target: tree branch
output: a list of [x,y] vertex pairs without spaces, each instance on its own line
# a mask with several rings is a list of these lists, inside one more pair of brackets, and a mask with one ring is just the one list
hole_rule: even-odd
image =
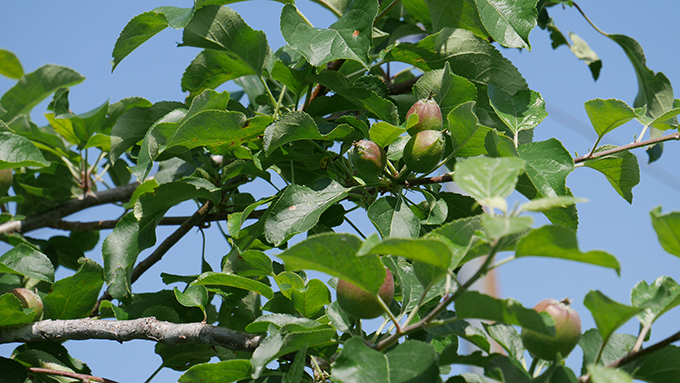
[[130,320],[119,321],[105,320],[82,319],[68,320],[47,320],[36,322],[19,328],[0,328],[0,344],[18,342],[56,341],[102,339],[123,342],[133,340],[150,340],[170,346],[175,346],[183,344],[200,344],[224,347],[236,351],[253,352],[261,342],[262,336],[198,322],[179,324],[157,320],[154,316]]
[[632,143],[626,145],[620,146],[607,150],[575,158],[574,161],[575,164],[583,162],[616,153],[626,151],[632,149],[651,145],[656,144],[662,142],[673,140],[680,140],[680,133],[673,133],[673,134]]
[[24,233],[44,227],[50,227],[60,220],[64,217],[91,207],[116,202],[129,200],[139,183],[133,183],[124,186],[95,193],[90,193],[75,199],[70,200],[52,209],[27,218],[20,221],[10,221],[0,225],[0,234],[20,233]]
[[453,173],[448,173],[440,176],[438,176],[421,178],[409,179],[404,182],[405,187],[406,186],[422,185],[429,184],[438,183],[453,182]]
[[56,370],[47,368],[33,367],[29,367],[28,370],[29,373],[42,374],[62,376],[80,380],[81,382],[88,383],[92,381],[107,383],[118,383],[112,380],[100,377],[84,374],[75,373],[75,372]]

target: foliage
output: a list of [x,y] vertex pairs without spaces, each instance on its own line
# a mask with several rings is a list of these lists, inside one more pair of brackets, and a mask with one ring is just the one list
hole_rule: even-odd
[[[482,375],[447,376],[453,363],[480,367],[487,378],[503,382],[629,382],[635,379],[653,382],[677,381],[678,334],[643,348],[653,322],[680,303],[680,286],[668,276],[633,286],[630,306],[592,290],[584,300],[598,327],[585,332],[580,342],[584,355],[582,371],[575,372],[558,361],[528,362],[517,327],[548,335],[555,333],[553,320],[516,302],[469,290],[474,282],[506,262],[525,256],[560,258],[621,271],[616,257],[598,250],[582,252],[576,243],[578,201],[565,182],[568,175],[584,165],[602,173],[620,196],[632,204],[632,190],[639,182],[639,165],[632,149],[650,146],[650,162],[661,156],[660,142],[679,139],[677,118],[680,106],[666,77],[647,68],[641,46],[628,36],[601,33],[623,48],[637,73],[640,91],[632,107],[617,99],[587,101],[584,105],[598,138],[588,155],[573,158],[557,138],[534,142],[533,132],[547,115],[544,98],[532,89],[499,48],[530,49],[529,32],[536,26],[549,31],[555,48],[567,41],[548,15],[549,8],[559,4],[581,12],[571,0],[474,0],[316,1],[339,17],[327,29],[315,28],[292,1],[283,1],[280,30],[288,45],[272,52],[264,32],[253,30],[228,4],[235,1],[195,1],[193,8],[163,7],[135,16],[125,25],[113,49],[113,68],[125,64],[124,58],[167,26],[184,31],[181,45],[201,48],[180,79],[187,100],[155,103],[136,97],[106,103],[84,114],[74,114],[69,107],[69,88],[85,79],[73,69],[48,64],[25,75],[17,57],[1,49],[0,74],[19,81],[0,98],[0,170],[12,169],[11,192],[0,196],[0,239],[13,247],[0,260],[0,343],[23,342],[11,356],[0,357],[0,383],[87,378],[93,371],[67,353],[68,339],[155,339],[164,367],[184,372],[179,382],[283,381],[390,382],[484,382]],[[202,275],[162,275],[164,283],[183,286],[144,294],[135,291],[134,282],[153,265],[190,229],[217,221],[230,248],[217,271],[202,261]],[[441,107],[443,130],[433,165],[410,170],[404,152],[419,117],[405,115],[417,100],[431,97]],[[339,278],[377,296],[388,267],[395,279],[395,298],[383,305],[382,324],[370,334],[360,319],[349,316],[331,296]],[[662,213],[660,206],[650,214],[662,248],[679,257],[680,212]],[[385,151],[375,171],[358,172],[350,154],[360,140],[369,140]],[[94,206],[121,203],[126,212],[116,221],[72,222],[63,217]],[[626,146],[597,145],[605,135],[632,119],[644,126],[638,140]],[[45,303],[42,321],[26,308],[8,291],[18,287],[35,289]],[[585,41],[571,33],[571,50],[598,78],[602,63]],[[109,319],[120,326],[146,324],[129,334],[88,331],[84,318]],[[40,128],[31,120],[30,111],[49,96],[48,125]],[[166,215],[172,207],[191,200],[200,206],[192,216],[179,219]],[[375,227],[375,233],[361,233],[348,215],[361,210]],[[71,232],[40,241],[27,234],[45,226]],[[642,325],[635,336],[615,332],[636,316]],[[471,276],[459,278],[460,267],[481,256],[483,260]],[[530,211],[544,214],[552,224],[534,229]],[[274,194],[249,192],[265,183],[284,186]],[[216,92],[215,88],[234,79],[243,92]],[[156,229],[160,224],[179,226],[169,237],[157,238]],[[467,355],[457,349],[461,338],[482,349]],[[102,265],[85,256],[102,241]],[[528,200],[511,208],[507,200],[516,190]],[[55,281],[56,268],[72,269],[74,274]],[[328,282],[308,277],[308,270],[332,276]],[[442,190],[447,182],[455,182],[465,194]],[[490,352],[490,340],[498,342],[508,355]],[[151,334],[158,323],[171,329],[161,337]],[[501,250],[515,253],[500,263],[495,257]],[[346,221],[356,233],[335,232]],[[447,170],[442,176],[421,173],[435,168]],[[137,259],[143,250],[153,248],[147,259]],[[393,76],[388,67],[406,68]],[[482,319],[481,328],[465,320]],[[201,327],[201,337],[188,330]]]

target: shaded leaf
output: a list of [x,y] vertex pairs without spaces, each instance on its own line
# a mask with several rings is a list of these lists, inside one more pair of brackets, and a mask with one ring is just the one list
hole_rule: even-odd
[[[619,334],[613,333],[609,339],[602,352],[601,361],[605,366],[623,357],[631,352],[636,342],[636,337],[629,334]],[[586,366],[595,363],[597,357],[604,340],[597,329],[593,328],[586,331],[581,337],[578,344],[583,349],[583,360],[581,374],[587,374]]]
[[680,375],[680,346],[669,345],[645,357],[641,366],[633,372],[634,378],[647,382],[657,383],[670,382],[677,380]]
[[446,243],[435,238],[388,238],[368,249],[362,249],[361,255],[370,254],[386,254],[403,257],[416,261],[422,262],[444,269],[451,267],[451,251]]
[[588,65],[594,80],[598,80],[602,66],[602,62],[599,57],[589,46],[586,41],[577,35],[569,31],[569,36],[573,43],[569,47],[572,53],[579,59]]
[[420,233],[420,220],[405,203],[394,197],[383,197],[374,202],[367,210],[367,215],[380,234],[384,238],[392,237],[405,238],[417,238]]
[[[633,195],[632,194],[632,188],[640,182],[640,173],[637,158],[633,154],[628,151],[624,151],[593,159],[585,162],[585,166],[595,169],[605,175],[607,179],[617,192],[620,195],[628,202],[632,204]],[[613,146],[606,145],[597,149],[595,153],[613,148]]]
[[215,363],[206,363],[193,366],[182,375],[177,382],[182,383],[191,383],[214,382],[223,381],[228,382],[232,382],[250,378],[251,372],[251,363],[247,360],[235,359],[233,360],[228,360]]
[[81,265],[73,276],[61,279],[55,282],[48,293],[43,299],[47,319],[75,319],[88,317],[91,313],[96,303],[103,284],[103,269],[99,264],[89,259],[85,258],[81,261]]
[[584,299],[584,305],[590,310],[600,334],[606,343],[614,332],[616,330],[641,311],[641,308],[624,305],[610,299],[598,291],[590,291]]
[[584,253],[579,250],[577,241],[576,232],[566,227],[554,225],[548,225],[532,231],[518,242],[515,257],[518,258],[526,256],[538,256],[558,258],[591,264],[613,269],[620,275],[620,266],[616,258],[606,252],[595,250]]

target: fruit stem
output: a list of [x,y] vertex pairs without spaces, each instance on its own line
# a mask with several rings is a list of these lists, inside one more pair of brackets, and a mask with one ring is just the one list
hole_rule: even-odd
[[539,358],[537,357],[533,357],[530,367],[528,371],[531,376],[534,377],[534,375],[536,368],[538,364]]
[[375,294],[378,301],[383,308],[383,309],[388,315],[395,325],[396,327],[397,334],[401,334],[402,333],[402,329],[399,323],[399,322],[394,316],[387,305],[382,299],[379,294]]

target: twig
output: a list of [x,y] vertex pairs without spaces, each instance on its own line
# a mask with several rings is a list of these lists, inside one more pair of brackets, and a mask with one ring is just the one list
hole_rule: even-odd
[[52,209],[27,218],[20,221],[10,221],[0,225],[0,234],[20,233],[24,233],[41,228],[50,226],[64,217],[91,207],[116,202],[129,200],[139,183],[134,183],[124,186],[95,193],[89,193],[79,198],[70,200]]
[[407,93],[411,91],[413,86],[421,76],[420,76],[401,82],[388,85],[388,91],[390,95],[402,94]]
[[439,176],[420,178],[406,180],[404,183],[406,186],[421,185],[437,183],[453,182],[453,173],[448,173],[443,175]]
[[[303,111],[305,111],[309,105],[315,98],[323,96],[328,92],[328,88],[320,84],[318,84],[311,93],[309,98],[305,100],[304,106],[303,107]],[[326,69],[332,71],[337,71],[344,63],[346,59],[339,59],[330,62],[326,64]]]
[[680,140],[680,133],[674,133],[665,136],[659,137],[637,142],[634,142],[626,145],[620,146],[607,150],[595,153],[591,155],[585,155],[574,159],[575,164],[586,161],[628,150],[655,144],[662,142],[673,140]]
[[53,375],[63,376],[79,380],[85,383],[92,381],[107,383],[116,383],[118,382],[109,379],[90,375],[85,374],[81,374],[73,372],[56,370],[47,368],[33,367],[29,367],[28,370],[31,373]]
[[200,344],[224,347],[236,351],[253,352],[261,342],[262,336],[198,322],[192,323],[175,323],[160,321],[153,317],[148,317],[131,320],[114,321],[106,320],[78,319],[72,320],[48,320],[36,322],[25,326],[16,328],[6,327],[0,329],[0,344],[18,342],[56,341],[102,339],[123,342],[133,340],[150,340],[170,346],[176,346],[182,344]]

